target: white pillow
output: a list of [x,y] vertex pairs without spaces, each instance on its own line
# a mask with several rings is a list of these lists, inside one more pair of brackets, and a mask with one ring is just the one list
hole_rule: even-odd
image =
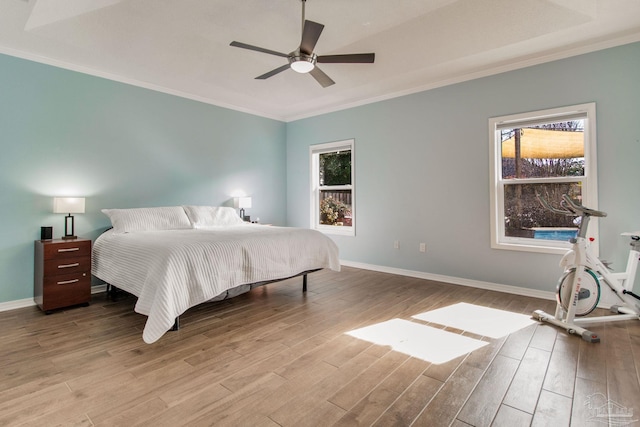
[[181,206],[167,207],[137,208],[127,209],[102,209],[103,213],[108,216],[112,224],[115,233],[125,233],[139,231],[168,230],[179,229],[189,229],[193,228],[184,210]]
[[194,228],[202,228],[214,226],[224,226],[239,225],[244,223],[234,209],[230,207],[198,206],[183,206],[184,209]]

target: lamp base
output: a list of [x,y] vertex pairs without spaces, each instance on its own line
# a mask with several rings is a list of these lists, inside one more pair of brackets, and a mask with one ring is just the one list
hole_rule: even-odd
[[74,235],[74,218],[75,217],[70,214],[68,214],[65,218],[65,235],[61,237],[63,238],[61,239],[68,240],[77,239],[77,236]]

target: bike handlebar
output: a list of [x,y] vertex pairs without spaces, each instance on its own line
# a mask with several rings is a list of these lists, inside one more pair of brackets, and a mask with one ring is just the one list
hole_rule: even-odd
[[562,199],[569,204],[568,209],[578,213],[583,214],[588,216],[601,217],[606,217],[608,213],[592,209],[582,206],[584,205],[576,204],[568,195],[564,194]]
[[576,203],[565,194],[562,196],[563,200],[561,203],[563,209],[559,209],[552,206],[536,192],[536,197],[545,208],[557,214],[572,216],[583,216],[606,217],[608,213],[588,208]]
[[550,205],[540,194],[536,192],[536,197],[542,205],[543,207],[552,212],[558,214],[570,216],[575,216],[575,212],[570,211],[567,209],[558,209]]

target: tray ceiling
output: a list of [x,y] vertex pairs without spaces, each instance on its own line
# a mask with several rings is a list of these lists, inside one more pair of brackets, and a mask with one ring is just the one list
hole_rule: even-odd
[[322,64],[321,68],[337,83],[324,89],[311,77],[288,70],[266,80],[254,80],[257,76],[286,63],[286,59],[228,46],[234,40],[286,53],[295,49],[300,42],[301,22],[300,0],[62,0],[0,0],[0,52],[279,120],[289,121],[376,101],[535,64],[640,40],[640,0],[420,0],[395,2],[387,0],[307,0],[306,18],[326,25],[315,50],[321,56],[342,53],[376,52],[375,64]]

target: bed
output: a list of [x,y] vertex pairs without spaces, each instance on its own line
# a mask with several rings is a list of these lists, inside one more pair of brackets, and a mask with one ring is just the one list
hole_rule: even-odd
[[143,332],[143,340],[147,343],[154,343],[173,327],[180,315],[190,308],[204,302],[221,299],[247,291],[257,284],[270,283],[325,268],[340,271],[338,248],[332,240],[318,231],[299,228],[269,226],[242,222],[233,208],[201,206],[176,206],[172,207],[125,209],[102,209],[111,221],[112,227],[96,239],[92,251],[92,274],[106,283],[137,296],[135,311],[148,317]]

